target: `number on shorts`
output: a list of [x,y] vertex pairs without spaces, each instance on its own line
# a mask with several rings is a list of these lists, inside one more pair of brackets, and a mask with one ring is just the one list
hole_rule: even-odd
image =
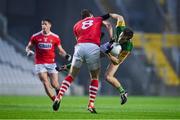
[[82,22],[82,29],[86,29],[93,25],[93,20],[89,20]]

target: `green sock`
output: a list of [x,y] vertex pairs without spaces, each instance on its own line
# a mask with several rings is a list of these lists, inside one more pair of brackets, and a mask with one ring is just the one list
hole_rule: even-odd
[[120,94],[123,94],[125,91],[122,86],[121,86],[117,88]]

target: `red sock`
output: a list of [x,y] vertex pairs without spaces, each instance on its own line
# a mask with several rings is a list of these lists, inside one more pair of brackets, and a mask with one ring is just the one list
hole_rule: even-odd
[[67,90],[70,86],[73,80],[73,79],[69,74],[65,79],[65,81],[64,79],[62,83],[57,97],[59,98],[62,97]]
[[54,96],[50,97],[52,101],[54,101],[56,97],[57,96]]
[[98,91],[98,80],[91,80],[91,83],[89,87],[89,105],[90,105],[94,106],[94,102]]

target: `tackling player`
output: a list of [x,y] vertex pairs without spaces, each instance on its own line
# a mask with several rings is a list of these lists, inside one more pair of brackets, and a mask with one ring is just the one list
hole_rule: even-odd
[[80,68],[84,61],[87,65],[89,70],[91,81],[89,88],[89,97],[88,110],[92,113],[96,113],[95,107],[94,104],[96,97],[96,96],[98,89],[99,70],[100,68],[100,45],[101,29],[102,25],[105,25],[109,33],[111,39],[113,36],[113,30],[111,24],[105,20],[109,18],[109,14],[102,16],[98,17],[94,17],[91,11],[85,9],[81,12],[82,20],[78,21],[74,26],[74,34],[76,38],[77,42],[77,44],[76,44],[72,61],[72,65],[71,65],[69,73],[66,77],[64,81],[62,82],[59,93],[54,102],[53,107],[54,110],[58,110],[61,101],[64,94],[70,86],[79,72]]
[[[40,32],[36,33],[31,37],[29,42],[27,46],[26,47],[27,56],[34,54],[34,53],[32,50],[33,47],[35,47],[35,71],[39,78],[43,84],[47,95],[49,96],[52,101],[54,101],[55,97],[55,96],[52,90],[52,86],[55,90],[57,94],[58,93],[59,87],[58,78],[58,74],[55,68],[56,67],[55,58],[55,48],[57,47],[58,51],[59,49],[59,54],[64,57],[70,61],[71,57],[70,55],[65,52],[61,45],[61,41],[58,35],[54,34],[51,30],[52,23],[51,20],[47,19],[45,19],[41,21],[41,25],[42,29]],[[50,78],[50,82],[49,80]]]

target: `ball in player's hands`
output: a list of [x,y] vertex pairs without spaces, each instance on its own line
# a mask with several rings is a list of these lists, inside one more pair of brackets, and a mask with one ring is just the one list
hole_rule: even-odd
[[117,43],[113,43],[112,46],[112,50],[111,48],[110,54],[116,57],[118,56],[122,49],[121,45]]

